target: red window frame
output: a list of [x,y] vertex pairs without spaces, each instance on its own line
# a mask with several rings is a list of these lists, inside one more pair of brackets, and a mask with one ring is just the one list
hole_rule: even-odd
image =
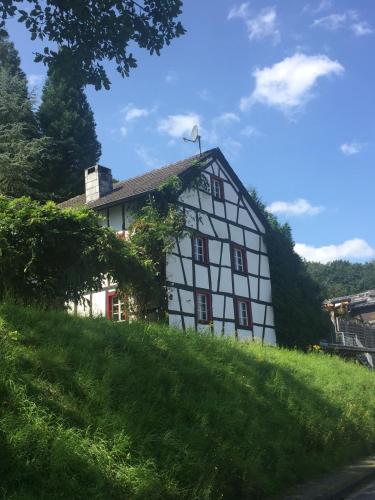
[[[242,297],[236,297],[236,318],[237,328],[242,329],[247,329],[252,330],[253,328],[253,323],[251,306],[251,302],[248,298]],[[239,312],[240,303],[245,303],[247,308],[247,313],[248,321],[247,325],[241,325],[240,322],[240,310]]]
[[[198,234],[194,234],[192,240],[192,253],[193,261],[198,264],[208,266],[209,262],[209,253],[208,242],[208,238],[206,235]],[[201,261],[196,258],[195,249],[195,241],[198,239],[202,239],[203,243],[203,261]]]
[[[112,320],[112,306],[113,298],[119,295],[117,291],[113,291],[111,292],[107,292],[106,301],[106,318],[110,320]],[[127,297],[125,296],[121,296],[123,297],[124,307],[124,321],[128,320],[128,315],[126,305]]]
[[[248,270],[247,255],[246,248],[240,245],[235,244],[231,244],[231,257],[233,272],[240,274],[248,274]],[[243,271],[238,270],[236,269],[235,250],[239,250],[240,251],[242,255],[243,267]]]
[[[224,185],[223,181],[220,177],[213,175],[211,175],[211,190],[213,198],[217,200],[221,200],[221,202],[224,198]],[[220,196],[218,196],[216,195],[213,187],[216,180],[219,184],[220,188]]]
[[[195,305],[197,321],[200,324],[207,324],[211,323],[212,319],[212,299],[211,294],[209,291],[198,289],[195,293]],[[203,320],[199,319],[199,313],[198,309],[199,305],[198,299],[199,295],[202,295],[206,297],[207,309],[207,320]]]

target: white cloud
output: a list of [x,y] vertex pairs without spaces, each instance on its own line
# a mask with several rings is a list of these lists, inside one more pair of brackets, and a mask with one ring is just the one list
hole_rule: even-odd
[[251,40],[259,40],[268,37],[272,38],[274,43],[278,43],[280,40],[280,33],[277,26],[277,13],[275,7],[265,7],[255,16],[250,15],[249,3],[243,3],[239,6],[231,9],[228,15],[228,20],[238,18],[243,19],[246,25],[250,41]]
[[170,85],[172,85],[176,83],[178,79],[177,73],[175,71],[171,70],[169,71],[168,71],[165,77],[165,82]]
[[348,13],[344,13],[342,14],[331,14],[327,16],[317,19],[313,23],[313,27],[321,27],[327,29],[331,31],[335,31],[340,28],[344,27],[347,21],[348,17]]
[[141,145],[139,145],[135,147],[135,152],[137,155],[147,167],[151,168],[155,168],[161,165],[161,162],[153,155],[151,150]]
[[346,28],[350,30],[357,36],[363,36],[368,35],[373,33],[374,31],[370,25],[366,22],[359,19],[359,15],[357,11],[353,10],[348,10],[342,13],[337,13],[331,14],[315,20],[312,25],[314,27],[319,27],[324,28],[331,31],[335,31]]
[[165,133],[172,137],[177,138],[181,138],[185,135],[191,136],[189,135],[194,125],[200,126],[201,120],[200,116],[193,112],[182,114],[170,115],[166,118],[159,121],[158,126],[159,132]]
[[120,132],[123,137],[126,137],[128,132],[128,130],[125,126],[121,126],[120,128]]
[[241,134],[247,137],[256,137],[261,135],[261,134],[254,126],[248,125],[243,129],[241,130]]
[[309,261],[325,263],[340,259],[355,260],[361,260],[375,258],[375,249],[370,246],[365,240],[359,238],[355,238],[336,245],[330,245],[318,247],[310,246],[305,244],[297,243],[294,248],[299,255]]
[[301,198],[294,201],[295,202],[276,201],[267,206],[266,209],[270,212],[274,214],[279,214],[293,216],[312,215],[316,215],[322,212],[325,208],[322,206],[313,206],[306,200]]
[[341,74],[344,70],[343,66],[337,61],[333,61],[324,55],[317,55],[309,56],[301,53],[297,53],[292,56],[286,58],[270,67],[266,67],[262,69],[256,69],[253,74],[255,81],[255,89],[251,95],[241,99],[240,108],[243,111],[249,108],[253,103],[257,102],[276,107],[286,112],[303,106],[311,97],[311,91],[319,78],[324,76]]
[[354,23],[351,27],[352,30],[356,36],[363,36],[368,35],[374,33],[374,31],[371,27],[367,22],[357,22],[359,23]]
[[33,88],[33,87],[38,86],[44,82],[45,76],[41,74],[31,74],[27,75],[27,78],[29,86]]
[[217,124],[223,124],[223,125],[235,122],[239,122],[240,121],[240,117],[235,113],[231,112],[225,112],[220,115],[213,120]]
[[122,110],[123,115],[124,113],[124,118],[125,122],[130,122],[139,118],[148,116],[149,115],[155,111],[155,108],[148,109],[146,108],[139,108],[135,106],[132,103],[128,105]]
[[238,141],[230,137],[229,137],[222,141],[222,142],[221,146],[226,154],[232,158],[237,156],[242,148],[242,144]]
[[361,143],[351,142],[353,143],[345,143],[340,146],[340,149],[343,154],[348,156],[357,154],[361,152],[365,149],[365,144]]
[[197,92],[198,97],[204,101],[206,101],[208,102],[212,100],[211,92],[206,89],[201,89],[201,90]]

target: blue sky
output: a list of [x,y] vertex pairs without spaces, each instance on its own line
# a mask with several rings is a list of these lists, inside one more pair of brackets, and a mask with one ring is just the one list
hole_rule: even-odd
[[[374,202],[375,180],[375,67],[373,63],[375,44],[375,6],[373,0],[256,0],[246,3],[218,0],[186,1],[181,19],[188,33],[163,50],[161,57],[151,56],[134,47],[139,66],[127,79],[122,79],[110,63],[107,67],[112,84],[111,91],[87,89],[88,98],[94,111],[103,152],[101,163],[111,168],[117,178],[124,179],[197,153],[196,147],[181,140],[196,122],[200,127],[203,149],[219,146],[246,186],[255,186],[272,211],[291,224],[297,251],[306,258],[325,262],[339,257],[359,262],[375,258]],[[38,48],[21,25],[11,21],[7,28],[20,53],[24,70],[32,87],[39,93],[46,68],[32,62],[32,52]]]

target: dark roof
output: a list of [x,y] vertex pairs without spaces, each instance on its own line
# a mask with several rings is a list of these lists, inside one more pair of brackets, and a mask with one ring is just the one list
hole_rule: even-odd
[[176,175],[180,175],[194,165],[197,160],[204,160],[211,156],[218,151],[218,147],[207,151],[201,154],[195,155],[178,162],[153,170],[142,175],[118,182],[113,185],[113,191],[97,200],[90,202],[86,204],[85,194],[82,194],[61,203],[59,206],[63,208],[70,207],[74,207],[86,205],[90,208],[97,208],[115,204],[120,201],[131,199],[156,190],[159,186],[171,176]]
[[265,228],[269,228],[269,224],[266,218],[243,185],[235,172],[232,168],[219,148],[214,148],[175,163],[153,170],[142,175],[125,180],[114,184],[113,191],[97,200],[87,203],[85,201],[85,194],[80,195],[63,202],[59,206],[63,208],[70,207],[75,207],[85,205],[90,208],[97,208],[106,207],[117,204],[118,202],[130,200],[154,191],[165,181],[172,175],[181,175],[195,165],[197,161],[206,160],[210,158],[217,159],[227,170],[240,189],[243,195],[250,205]]

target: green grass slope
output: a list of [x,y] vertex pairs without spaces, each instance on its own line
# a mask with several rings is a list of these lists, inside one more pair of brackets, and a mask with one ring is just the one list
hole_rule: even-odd
[[186,334],[156,325],[122,325],[100,320],[73,318],[63,313],[43,312],[9,306],[0,306],[0,497],[8,499],[237,499],[260,498],[276,492],[293,483],[374,450],[375,446],[375,378],[373,373],[361,367],[319,354],[308,354],[223,340],[193,333]]

